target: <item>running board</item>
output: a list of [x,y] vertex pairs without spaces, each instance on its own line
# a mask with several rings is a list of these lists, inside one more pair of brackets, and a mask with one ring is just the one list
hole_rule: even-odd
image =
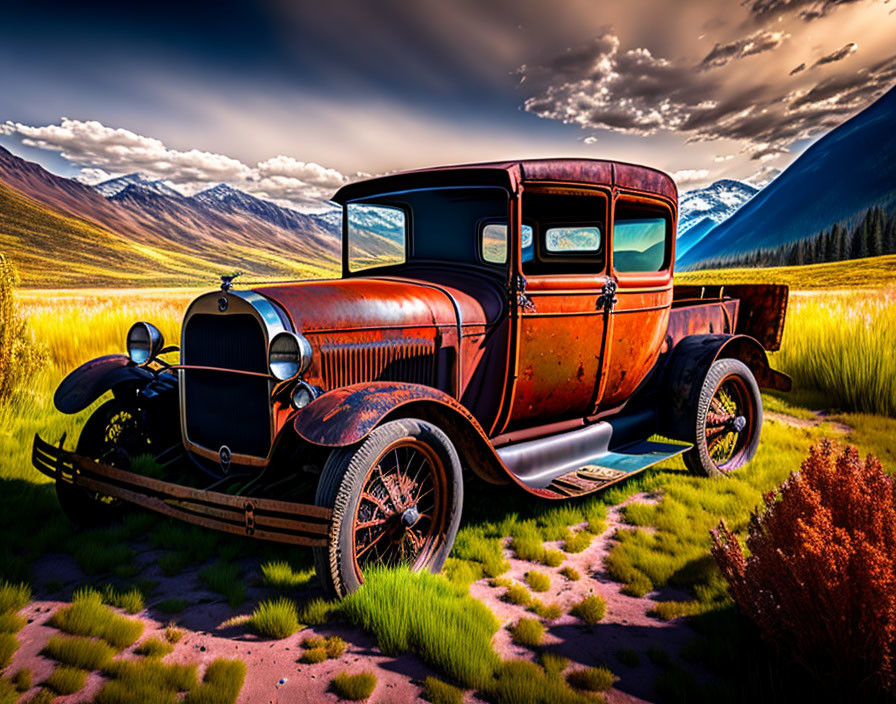
[[655,433],[655,414],[651,411],[640,412],[600,422],[568,432],[500,448],[498,454],[507,467],[520,482],[535,493],[551,498],[579,496],[612,484],[690,449],[693,445],[668,442],[656,442],[643,439]]

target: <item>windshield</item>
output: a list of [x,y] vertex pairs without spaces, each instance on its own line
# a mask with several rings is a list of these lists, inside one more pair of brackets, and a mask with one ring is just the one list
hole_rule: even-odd
[[416,190],[382,195],[348,203],[345,209],[349,272],[395,265],[410,261],[433,260],[452,263],[503,266],[504,262],[483,254],[482,236],[484,223],[508,220],[508,192],[500,187],[454,187]]

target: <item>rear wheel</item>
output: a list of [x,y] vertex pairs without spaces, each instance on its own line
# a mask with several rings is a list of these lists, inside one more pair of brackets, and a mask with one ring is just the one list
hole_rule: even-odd
[[695,413],[696,437],[695,446],[684,455],[685,464],[693,473],[708,476],[724,476],[742,466],[754,456],[759,443],[762,421],[762,403],[758,386],[749,368],[737,359],[720,359],[713,363],[704,380]]
[[460,463],[456,451],[447,436],[436,426],[417,419],[401,419],[386,423],[374,429],[360,445],[334,450],[325,464],[317,490],[316,503],[332,509],[333,514],[327,546],[314,548],[316,570],[328,592],[341,597],[357,589],[363,581],[363,571],[369,567],[406,565],[414,569],[440,570],[450,551],[459,526],[463,492]]
[[[113,399],[100,406],[90,417],[81,430],[75,453],[124,470],[130,470],[132,458],[142,455],[151,454],[153,449],[149,437],[144,428],[144,424],[140,410]],[[100,495],[85,488],[57,479],[56,484],[57,497],[64,512],[75,523],[84,526],[94,526],[112,522],[119,516],[118,503],[113,499]]]

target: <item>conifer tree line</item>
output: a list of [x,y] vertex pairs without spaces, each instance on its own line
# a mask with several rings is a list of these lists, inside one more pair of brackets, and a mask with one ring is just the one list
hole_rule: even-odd
[[818,234],[779,247],[759,249],[749,252],[705,260],[694,265],[691,269],[709,269],[743,267],[765,267],[813,264],[863,258],[896,253],[896,213],[888,213],[878,205],[866,211],[860,222],[851,230],[845,225],[838,223]]

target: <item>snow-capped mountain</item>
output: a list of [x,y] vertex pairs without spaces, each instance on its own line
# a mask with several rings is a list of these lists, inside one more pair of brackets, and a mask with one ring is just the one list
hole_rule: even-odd
[[731,179],[722,179],[704,188],[687,191],[680,196],[679,207],[678,237],[680,237],[693,226],[706,217],[718,224],[728,219],[760,190],[746,183]]
[[129,186],[135,185],[161,195],[174,196],[181,196],[182,194],[174,188],[172,184],[162,179],[152,179],[139,172],[135,172],[124,176],[107,180],[91,186],[107,199],[116,195]]

